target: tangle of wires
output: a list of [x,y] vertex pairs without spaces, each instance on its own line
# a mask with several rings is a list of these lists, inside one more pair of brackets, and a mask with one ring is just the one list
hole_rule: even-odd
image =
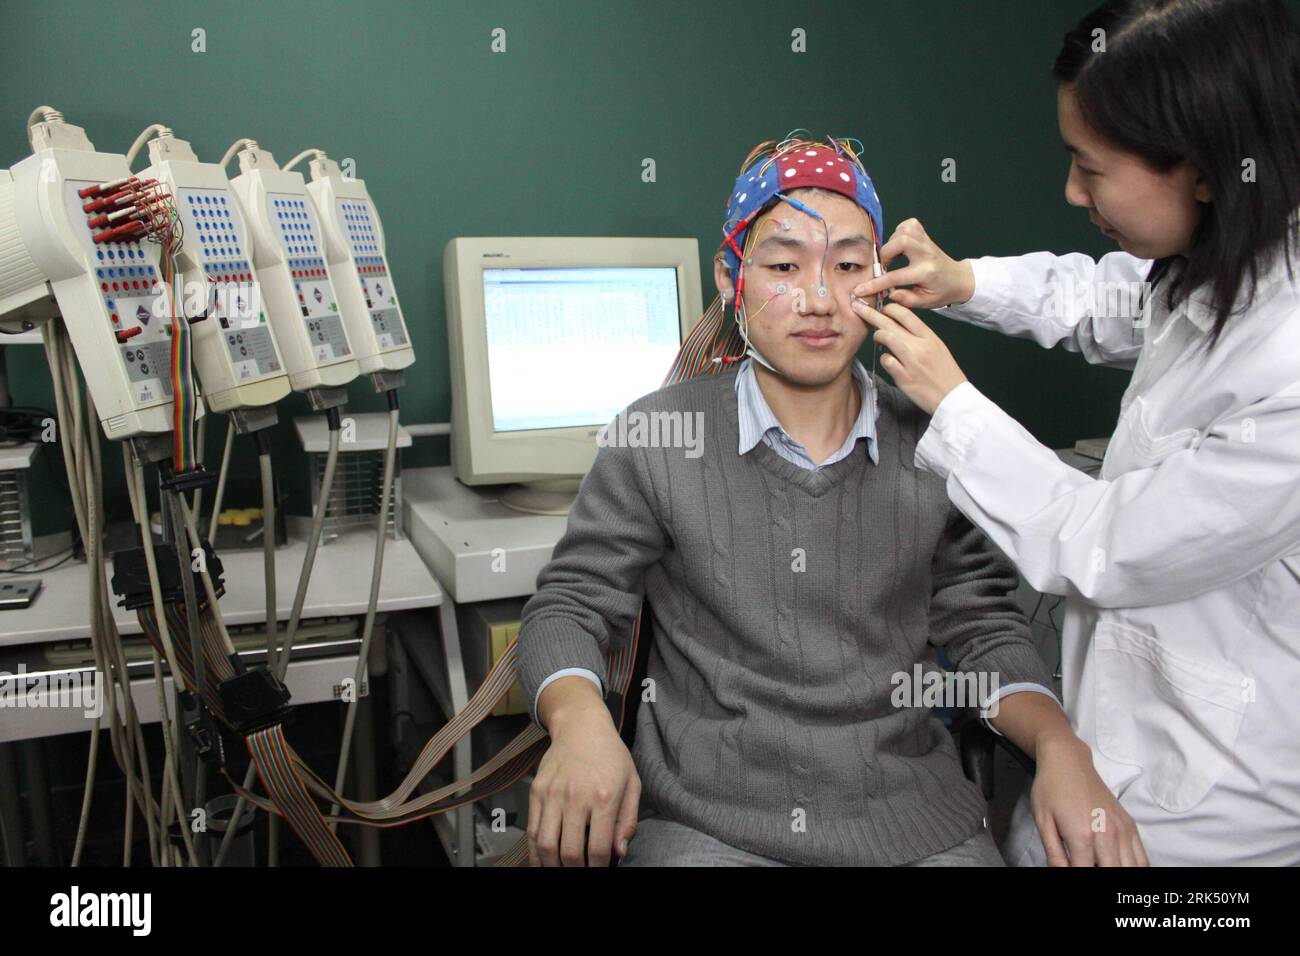
[[[83,543],[88,568],[90,636],[96,671],[103,675],[108,736],[112,754],[125,779],[128,812],[123,835],[123,865],[130,865],[137,816],[144,820],[150,858],[156,866],[182,862],[182,856],[166,836],[174,818],[190,862],[197,862],[182,801],[174,739],[180,732],[179,713],[161,723],[166,753],[161,794],[156,799],[152,783],[159,770],[151,766],[131,688],[131,677],[116,624],[103,553],[103,532],[106,514],[103,498],[103,465],[98,413],[90,391],[83,389],[77,361],[65,325],[50,321],[41,328],[54,387],[59,441],[48,444],[62,452],[66,481],[75,519],[75,534]],[[147,241],[159,244],[161,283],[152,290],[162,297],[171,337],[171,376],[175,413],[176,467],[190,469],[195,459],[194,426],[196,407],[188,323],[177,313],[175,296],[176,262],[183,238],[180,218],[169,191],[154,181],[143,182],[133,178],[88,187],[78,194],[89,202],[82,209],[95,216],[87,224],[104,230],[94,236],[96,242]],[[100,722],[91,729],[81,813],[72,859],[77,866],[85,846],[100,746]],[[9,439],[33,438],[51,416],[44,409],[14,409],[0,415]],[[133,514],[145,537],[149,534],[143,481],[128,483]],[[160,713],[168,712],[162,689],[161,657],[154,654],[155,690]]]
[[[95,242],[130,242],[143,240],[160,245],[160,282],[152,289],[164,302],[168,333],[171,337],[170,378],[172,389],[175,444],[173,467],[178,472],[190,471],[197,459],[195,447],[196,394],[190,356],[191,344],[189,322],[177,307],[176,262],[183,240],[183,226],[173,197],[164,184],[155,179],[140,180],[135,176],[81,189],[77,195],[88,200],[82,209],[92,216],[86,221],[91,228],[104,230],[94,234]],[[135,333],[118,332],[120,342]]]
[[148,241],[157,243],[160,247],[161,294],[168,296],[167,318],[171,332],[170,370],[173,395],[173,421],[174,437],[173,467],[179,474],[190,470],[196,465],[195,425],[197,414],[197,399],[191,359],[191,329],[181,310],[176,307],[176,259],[184,239],[182,222],[170,193],[162,191],[157,194],[159,201],[145,206]]

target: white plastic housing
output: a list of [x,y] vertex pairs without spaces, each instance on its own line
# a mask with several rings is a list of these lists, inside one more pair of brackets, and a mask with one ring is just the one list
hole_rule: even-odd
[[[172,431],[172,391],[170,377],[170,290],[162,283],[157,244],[139,241],[95,244],[78,189],[131,176],[124,155],[96,152],[82,129],[65,123],[48,123],[36,141],[45,145],[10,169],[11,181],[0,183],[0,307],[29,319],[62,316],[106,436],[112,439]],[[141,330],[124,342],[117,335]]]
[[208,318],[191,325],[194,363],[210,410],[217,412],[272,404],[290,394],[288,375],[263,305],[261,290],[252,266],[248,229],[223,169],[217,165],[198,162],[187,141],[165,136],[148,143],[153,164],[138,175],[157,179],[169,186],[184,229],[180,266],[184,281],[182,295],[191,316],[207,308]]
[[361,371],[339,312],[338,298],[325,261],[318,218],[301,173],[280,171],[271,153],[252,147],[239,154],[242,173],[230,182],[240,201],[252,235],[253,262],[275,337],[288,368],[290,385],[295,390],[347,385]]
[[338,295],[340,310],[362,371],[401,370],[414,363],[415,358],[385,254],[385,244],[380,218],[362,179],[344,179],[337,163],[326,158],[311,161],[312,181],[306,187],[316,203],[323,230],[328,267]]

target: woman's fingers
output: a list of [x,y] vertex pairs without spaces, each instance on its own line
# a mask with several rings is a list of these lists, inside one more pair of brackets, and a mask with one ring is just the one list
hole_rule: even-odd
[[881,249],[881,264],[886,268],[902,255],[908,260],[906,266],[869,279],[855,288],[855,295],[866,296],[890,291],[899,303],[913,307],[934,308],[968,301],[974,293],[974,274],[969,262],[953,260],[929,236],[919,221],[914,218],[903,221]]
[[859,314],[867,323],[874,327],[873,337],[875,345],[897,356],[906,350],[908,343],[914,336],[895,316],[877,310],[863,303]]
[[876,331],[874,338],[875,345],[900,360],[906,358],[906,347],[903,343],[900,335],[892,330]]
[[917,251],[917,240],[913,235],[897,232],[880,249],[880,260],[882,268],[887,270],[897,257],[903,256],[909,259],[909,264],[902,268],[887,272],[867,280],[854,289],[855,294],[862,296],[878,294],[902,284],[911,284],[921,280],[916,263],[910,261],[912,257]]
[[892,303],[877,311],[863,300],[854,300],[851,306],[856,314],[874,328],[875,344],[891,353],[888,362],[882,357],[883,365],[906,395],[926,413],[932,414],[947,395],[967,379],[942,341],[925,323],[903,306]]
[[851,306],[857,315],[868,324],[877,329],[886,329],[898,327],[899,323],[890,316],[875,309],[864,300],[857,299],[852,301]]
[[881,248],[881,261],[883,267],[888,268],[893,261],[900,256],[911,258],[912,254],[916,252],[919,246],[918,237],[911,233],[897,230]]
[[898,324],[919,338],[927,338],[933,335],[929,327],[914,313],[900,304],[891,302],[884,305],[883,310],[885,314],[896,320]]
[[880,330],[901,329],[919,338],[930,338],[933,334],[928,326],[906,307],[892,302],[884,305],[882,310],[877,310],[861,298],[852,302],[852,306],[857,314],[867,323]]
[[885,272],[880,276],[868,280],[858,286],[853,290],[855,295],[862,297],[869,297],[895,289],[899,286],[912,285],[922,280],[922,267],[917,265],[909,265],[902,268]]
[[889,291],[889,301],[911,309],[922,308],[926,307],[928,299],[910,288],[899,288]]

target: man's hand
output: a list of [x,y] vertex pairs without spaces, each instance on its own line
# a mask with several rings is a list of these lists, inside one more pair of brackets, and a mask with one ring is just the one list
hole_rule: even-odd
[[1149,864],[1135,823],[1096,772],[1089,747],[1072,733],[1051,737],[1039,743],[1036,774],[1031,792],[1032,811],[1050,866],[1145,866]]
[[538,703],[538,716],[553,740],[541,761],[530,791],[528,829],[529,855],[532,866],[608,866],[612,851],[623,857],[637,824],[641,784],[630,754],[595,686],[583,676],[568,676],[555,681],[545,689]]
[[878,311],[868,305],[866,299],[856,298],[850,303],[856,314],[875,329],[874,342],[888,351],[881,359],[881,364],[902,391],[927,414],[932,415],[946,396],[967,379],[944,343],[925,323],[904,306],[891,302]]
[[1036,771],[1031,793],[1031,810],[1047,855],[1049,866],[1149,866],[1135,823],[1096,772],[1088,745],[1076,736],[1057,702],[1045,694],[1026,691],[1009,694],[997,701],[989,719],[995,727],[1036,761]]
[[936,308],[968,301],[975,293],[974,271],[968,261],[953,260],[928,236],[918,219],[912,218],[899,224],[892,236],[881,248],[881,263],[885,269],[900,255],[908,260],[908,265],[872,279],[855,288],[853,293],[861,299],[889,291],[891,300],[909,308]]

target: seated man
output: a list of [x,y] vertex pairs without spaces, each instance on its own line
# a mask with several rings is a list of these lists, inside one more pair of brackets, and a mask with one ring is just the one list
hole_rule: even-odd
[[[703,426],[703,442],[686,449],[612,438],[635,429],[608,429],[573,507],[567,527],[525,608],[519,638],[519,674],[535,718],[552,736],[531,790],[528,835],[534,865],[657,864],[1002,865],[986,827],[983,795],[963,775],[951,736],[912,688],[928,645],[940,646],[957,669],[992,679],[995,690],[983,695],[993,725],[1039,761],[1034,797],[1046,840],[1076,863],[1128,861],[1136,837],[1130,821],[1094,772],[1088,748],[1075,737],[1048,686],[1050,680],[1013,598],[1015,571],[949,502],[942,482],[914,468],[913,455],[926,419],[892,387],[875,383],[855,357],[868,331],[848,306],[851,291],[876,265],[883,228],[874,188],[845,142],[788,141],[751,152],[731,196],[715,278],[723,302],[734,301],[745,354],[708,365],[724,371],[677,382],[636,400],[620,416],[689,416]],[[637,721],[633,755],[623,744],[604,699],[608,656],[629,641],[644,596],[655,628]],[[674,370],[709,359],[716,345],[693,336]]]

